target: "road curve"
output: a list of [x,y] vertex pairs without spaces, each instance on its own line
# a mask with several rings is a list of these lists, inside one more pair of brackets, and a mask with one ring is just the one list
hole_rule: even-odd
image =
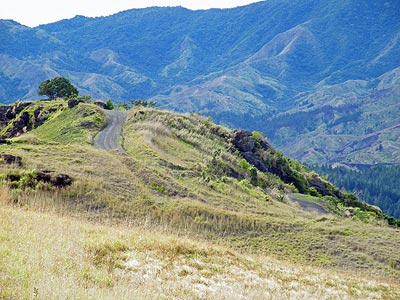
[[303,210],[309,211],[311,212],[315,212],[321,215],[323,215],[328,214],[328,213],[325,208],[318,204],[313,202],[302,199],[299,198],[292,194],[290,196],[289,194],[289,199],[293,202],[297,202]]
[[125,118],[125,112],[105,110],[105,112],[109,119],[107,126],[101,131],[97,135],[95,139],[95,147],[106,150],[116,149],[120,149],[121,147],[118,142],[119,137],[121,136],[122,128]]

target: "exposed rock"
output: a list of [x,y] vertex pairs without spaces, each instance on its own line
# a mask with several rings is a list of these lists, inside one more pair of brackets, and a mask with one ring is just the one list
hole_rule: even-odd
[[85,101],[76,99],[71,99],[69,100],[68,101],[68,107],[71,108],[75,107],[76,106],[80,103],[82,103]]
[[43,124],[51,115],[53,113],[63,107],[61,104],[58,108],[56,107],[51,107],[47,109],[42,105],[39,105],[33,112],[33,114],[28,113],[27,111],[22,111],[33,103],[31,102],[21,102],[10,106],[0,106],[0,129],[7,127],[5,131],[0,137],[0,143],[6,143],[6,139],[15,137],[20,135],[34,128],[36,128]]
[[14,121],[13,125],[10,129],[4,136],[4,137],[9,138],[17,136],[28,131],[32,126],[29,114],[28,112],[23,112],[20,116],[16,121]]
[[234,147],[237,149],[245,160],[256,167],[259,170],[263,172],[267,172],[268,168],[260,155],[257,151],[258,146],[264,147],[268,147],[268,143],[266,141],[262,141],[262,145],[253,137],[251,132],[247,131],[240,130],[235,132],[235,136],[233,142]]
[[353,214],[354,213],[350,212],[350,210],[345,210],[343,213],[344,217],[347,218],[351,217]]
[[85,128],[95,127],[97,125],[92,121],[85,121],[81,123],[80,122],[79,126]]
[[317,192],[323,196],[332,196],[340,198],[342,198],[342,195],[340,191],[336,189],[329,183],[324,181],[320,178],[319,177],[315,177],[308,181],[310,186],[310,187],[314,187],[317,191]]
[[222,126],[215,125],[217,126],[214,126],[210,129],[211,133],[212,133],[218,136],[223,138],[229,142],[228,138],[229,140],[232,137],[229,131],[225,130]]
[[5,138],[4,137],[0,137],[0,144],[10,144],[10,141],[9,141]]
[[95,101],[93,104],[101,108],[105,109],[106,106],[104,102],[100,101]]
[[70,186],[72,183],[72,179],[69,175],[65,174],[57,174],[51,181],[52,185],[58,188],[62,188],[68,186]]
[[16,182],[20,180],[21,178],[22,177],[18,174],[7,174],[6,176],[6,180],[12,182]]
[[36,180],[40,182],[50,183],[51,181],[51,175],[47,172],[41,171],[43,172],[37,172],[36,176]]
[[266,165],[258,153],[250,152],[243,152],[245,153],[241,153],[241,154],[246,161],[253,165],[259,170],[263,172],[267,172],[268,170],[267,166]]
[[8,154],[1,154],[0,156],[5,163],[8,164],[15,164],[19,166],[23,165],[22,164],[22,160],[21,157]]
[[7,116],[8,111],[10,107],[11,106],[0,106],[0,127],[3,127],[7,125],[10,119]]
[[[3,127],[7,126],[21,111],[31,104],[31,102],[22,102],[9,106],[0,106],[0,128]],[[18,127],[19,125],[19,130],[14,131],[15,133],[20,132],[21,134],[23,128],[26,126],[27,116],[24,114],[22,114],[20,119],[14,122]],[[5,138],[12,137],[12,136],[9,132],[2,137]],[[29,116],[28,114],[28,118],[29,120]]]
[[45,119],[42,115],[41,117],[41,111],[43,110],[43,106],[39,106],[34,112],[35,127],[39,126],[44,123]]
[[253,152],[255,147],[256,141],[252,136],[252,133],[247,131],[236,131],[235,134],[236,134],[233,143],[236,148],[241,152]]

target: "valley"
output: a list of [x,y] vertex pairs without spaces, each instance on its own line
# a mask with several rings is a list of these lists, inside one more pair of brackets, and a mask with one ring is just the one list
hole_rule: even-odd
[[152,7],[128,10],[102,17],[78,16],[30,28],[12,20],[0,20],[0,300],[39,299],[155,299],[350,299],[400,299],[400,1],[268,0],[228,9],[189,10],[183,7]]
[[90,95],[97,99],[111,99],[115,102],[128,103],[132,100],[143,99],[156,101],[159,108],[183,112],[198,112],[211,117],[216,123],[231,127],[264,132],[274,145],[291,157],[308,164],[336,163],[363,164],[399,163],[399,66],[400,6],[398,1],[373,2],[345,1],[300,1],[270,0],[232,9],[193,11],[181,7],[136,9],[125,11],[108,17],[90,18],[82,16],[32,28],[21,25],[11,20],[0,20],[0,103],[6,103],[36,98],[36,87],[44,80],[57,76],[66,76],[75,84],[82,95]]

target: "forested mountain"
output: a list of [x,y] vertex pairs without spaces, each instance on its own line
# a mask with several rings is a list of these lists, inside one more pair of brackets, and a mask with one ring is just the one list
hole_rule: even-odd
[[309,163],[337,162],[352,163],[400,162],[399,122],[400,26],[400,4],[398,0],[380,1],[329,1],[303,1],[269,0],[238,8],[192,11],[181,7],[136,9],[101,18],[87,18],[82,16],[32,28],[7,20],[0,21],[0,103],[36,97],[38,84],[43,80],[59,75],[67,77],[77,86],[82,94],[89,94],[96,98],[111,99],[122,102],[137,98],[156,100],[159,107],[182,111],[196,111],[212,116],[215,121],[234,127],[262,130],[279,147],[291,156]]
[[361,199],[371,204],[379,206],[384,212],[397,218],[400,218],[400,187],[399,183],[400,173],[400,165],[394,165],[390,166],[384,165],[379,165],[371,167],[366,167],[357,169],[340,166],[334,168],[327,165],[315,168],[319,173],[325,175],[340,188],[354,193]]

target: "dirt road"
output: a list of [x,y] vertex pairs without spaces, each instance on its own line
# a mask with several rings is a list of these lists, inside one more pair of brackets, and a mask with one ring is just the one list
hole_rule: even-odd
[[290,194],[292,195],[289,195],[289,199],[293,202],[297,202],[303,210],[309,211],[311,212],[315,212],[321,215],[328,214],[328,213],[325,208],[318,204],[310,201],[307,201],[298,197],[297,198],[294,194]]
[[99,132],[95,139],[95,146],[102,149],[108,150],[121,148],[117,140],[121,137],[122,128],[125,118],[125,113],[117,111],[110,111],[106,110],[105,112],[109,119],[107,126],[103,130]]

